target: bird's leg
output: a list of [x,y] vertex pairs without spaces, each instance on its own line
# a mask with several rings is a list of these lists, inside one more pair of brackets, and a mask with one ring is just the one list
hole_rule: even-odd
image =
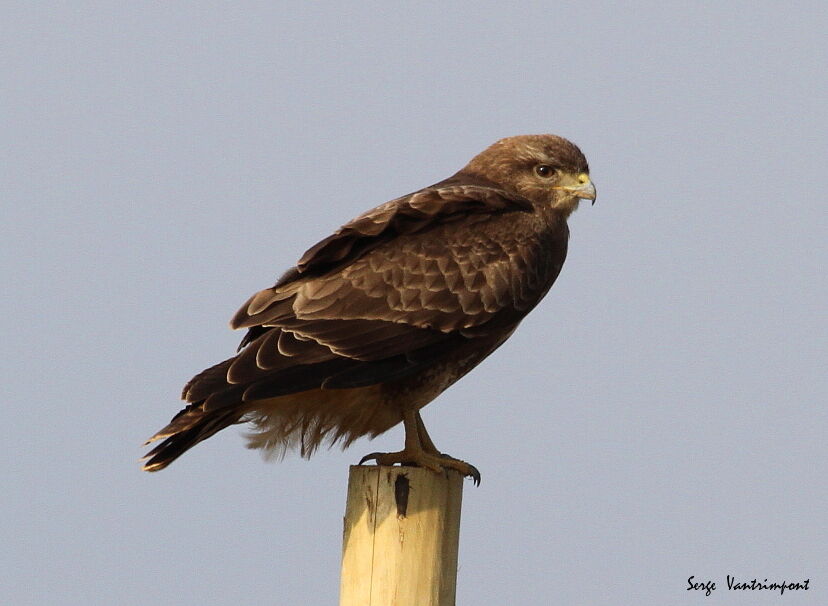
[[419,440],[422,447],[427,453],[442,456],[442,453],[436,448],[427,431],[419,411],[416,411],[415,415]]
[[414,410],[404,410],[403,415],[403,422],[405,433],[405,445],[402,451],[387,453],[374,452],[360,459],[359,465],[369,460],[375,460],[378,465],[384,465],[388,466],[396,464],[417,466],[426,468],[439,474],[445,469],[453,469],[466,476],[472,477],[476,485],[480,483],[480,474],[475,467],[461,460],[442,454],[437,450],[425,429],[423,422],[418,412]]

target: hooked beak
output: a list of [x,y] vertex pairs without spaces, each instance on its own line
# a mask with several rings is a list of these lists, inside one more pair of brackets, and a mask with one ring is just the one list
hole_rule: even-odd
[[555,189],[561,189],[580,199],[586,199],[591,200],[593,205],[594,205],[597,195],[595,187],[586,173],[582,173],[576,176],[577,184],[559,186]]

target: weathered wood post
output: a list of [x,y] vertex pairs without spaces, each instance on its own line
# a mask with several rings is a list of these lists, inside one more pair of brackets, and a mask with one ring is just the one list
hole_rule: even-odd
[[463,477],[455,470],[440,474],[414,467],[351,466],[350,470],[344,527],[340,598],[340,606],[454,606],[456,584]]

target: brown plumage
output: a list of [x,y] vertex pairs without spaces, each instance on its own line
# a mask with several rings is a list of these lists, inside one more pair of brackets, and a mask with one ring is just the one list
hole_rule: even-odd
[[236,356],[198,374],[185,386],[182,397],[189,404],[147,442],[164,440],[146,456],[145,471],[161,470],[195,444],[227,426],[247,421],[254,426],[248,445],[280,456],[292,446],[308,457],[325,441],[346,446],[362,435],[376,436],[402,421],[407,432],[404,451],[368,455],[380,464],[413,463],[437,470],[450,467],[479,479],[476,469],[466,463],[440,455],[427,435],[418,411],[497,348],[552,286],[565,260],[569,230],[565,221],[581,199],[596,199],[586,160],[575,144],[550,134],[506,138],[492,145],[451,178],[369,210],[314,246],[272,287],[254,294],[231,319],[231,327],[248,329]]

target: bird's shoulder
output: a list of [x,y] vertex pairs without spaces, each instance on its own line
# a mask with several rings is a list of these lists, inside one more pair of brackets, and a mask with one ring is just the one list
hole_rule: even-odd
[[274,286],[252,295],[230,322],[235,329],[284,322],[289,317],[358,317],[419,325],[446,330],[483,323],[506,307],[528,309],[537,298],[535,294],[556,270],[547,261],[547,247],[558,249],[552,256],[562,263],[566,247],[566,234],[548,238],[549,226],[543,211],[524,198],[487,181],[459,174],[442,182],[388,202],[357,217],[307,251],[296,266],[287,272]]
[[317,243],[305,252],[294,267],[281,278],[275,286],[281,286],[302,276],[330,271],[357,258],[373,248],[397,237],[424,232],[442,223],[459,221],[461,226],[464,219],[478,215],[497,214],[517,212],[532,212],[533,208],[531,202],[519,195],[508,191],[482,178],[460,173],[438,183],[384,203],[365,212],[346,223],[332,234]]

